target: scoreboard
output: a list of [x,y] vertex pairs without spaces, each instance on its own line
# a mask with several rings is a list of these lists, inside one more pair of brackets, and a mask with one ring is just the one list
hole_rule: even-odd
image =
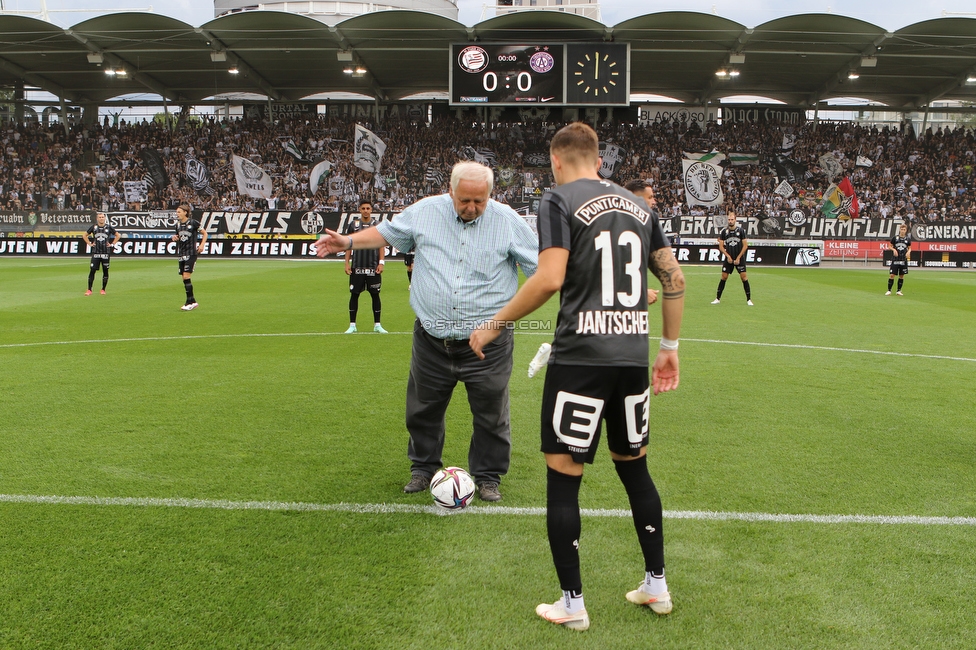
[[543,43],[527,44],[461,43],[450,46],[450,101],[452,105],[517,105],[530,104],[627,106],[630,98],[629,45],[617,43]]

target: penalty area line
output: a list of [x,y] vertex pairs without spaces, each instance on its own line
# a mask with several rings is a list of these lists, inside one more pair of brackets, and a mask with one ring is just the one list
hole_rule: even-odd
[[[445,511],[433,505],[336,503],[328,504],[301,502],[217,500],[207,499],[64,496],[0,494],[0,503],[87,506],[152,507],[198,509],[318,512],[337,512],[357,514],[399,514],[545,516],[545,508],[498,506],[475,506],[456,512]],[[868,515],[836,515],[745,513],[702,511],[665,511],[664,518],[712,521],[734,521],[780,523],[915,525],[926,526],[956,525],[961,526],[976,526],[976,517]],[[631,518],[631,511],[623,509],[581,509],[581,514],[585,517]]]

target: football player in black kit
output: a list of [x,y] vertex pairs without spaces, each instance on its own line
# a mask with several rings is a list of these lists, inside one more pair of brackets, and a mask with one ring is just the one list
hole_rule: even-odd
[[[191,206],[184,204],[177,207],[177,224],[172,240],[177,242],[177,252],[179,263],[179,272],[183,280],[186,294],[186,302],[180,309],[187,312],[199,307],[195,299],[191,279],[198,253],[204,251],[208,233],[200,228],[201,223],[191,218],[192,212]],[[202,236],[198,245],[197,241],[197,235]]]
[[87,245],[92,248],[92,254],[88,279],[88,288],[84,295],[88,296],[92,294],[92,288],[96,272],[100,267],[102,271],[102,283],[100,293],[105,296],[108,281],[111,250],[121,237],[120,233],[107,223],[107,219],[105,213],[98,213],[96,217],[96,224],[89,227],[83,237]]
[[886,296],[891,295],[891,291],[896,274],[898,278],[896,295],[903,296],[902,289],[904,281],[904,276],[908,274],[908,263],[910,259],[911,247],[911,241],[908,235],[908,224],[902,223],[899,228],[899,234],[888,242],[888,247],[893,253],[887,287]]
[[[647,468],[647,454],[650,395],[676,389],[679,383],[678,342],[684,302],[685,280],[656,214],[642,199],[599,176],[598,138],[594,130],[581,122],[561,128],[551,140],[551,164],[558,187],[543,196],[537,221],[540,247],[538,271],[496,315],[473,332],[469,342],[476,355],[505,328],[542,305],[560,291],[559,312],[543,395],[541,445],[547,465],[547,532],[552,556],[563,595],[559,601],[537,605],[536,613],[545,620],[576,630],[588,629],[590,621],[584,605],[578,550],[581,527],[579,492],[585,463],[593,463],[600,436],[601,420],[606,422],[607,444],[618,475],[627,492],[646,572],[638,588],[626,593],[626,599],[664,616],[672,611],[672,601],[665,582],[661,499]],[[662,337],[649,378],[647,287],[648,267],[662,283]]]
[[[350,276],[350,299],[349,304],[350,324],[345,334],[357,333],[356,323],[360,294],[365,290],[371,294],[374,319],[374,332],[384,334],[389,333],[381,326],[381,277],[384,267],[385,248],[369,249],[346,250],[345,255],[345,273]],[[353,221],[347,228],[344,234],[348,236],[376,225],[372,218],[372,204],[367,200],[362,200],[359,206],[361,218]]]
[[744,256],[748,246],[745,230],[737,224],[736,213],[729,209],[728,216],[728,226],[721,231],[718,238],[719,247],[724,257],[722,269],[722,276],[717,289],[717,298],[710,304],[719,304],[729,275],[734,270],[738,271],[743,284],[748,306],[753,306],[751,299],[751,288],[747,276],[746,265],[744,261]]

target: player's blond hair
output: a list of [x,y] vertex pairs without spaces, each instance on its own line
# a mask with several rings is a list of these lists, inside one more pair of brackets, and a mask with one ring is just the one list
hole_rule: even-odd
[[555,155],[566,164],[573,166],[591,166],[599,160],[599,137],[593,128],[583,122],[574,122],[563,127],[554,135],[550,144],[550,152]]

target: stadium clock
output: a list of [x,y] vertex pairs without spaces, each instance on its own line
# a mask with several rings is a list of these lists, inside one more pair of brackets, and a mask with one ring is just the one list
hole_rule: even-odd
[[627,105],[629,101],[629,49],[627,44],[615,43],[575,43],[567,45],[566,101],[568,105],[599,104],[604,105]]
[[478,43],[464,43],[451,45],[451,104],[521,105],[528,103],[543,103],[562,104],[564,95],[564,46],[548,44],[517,45]]

